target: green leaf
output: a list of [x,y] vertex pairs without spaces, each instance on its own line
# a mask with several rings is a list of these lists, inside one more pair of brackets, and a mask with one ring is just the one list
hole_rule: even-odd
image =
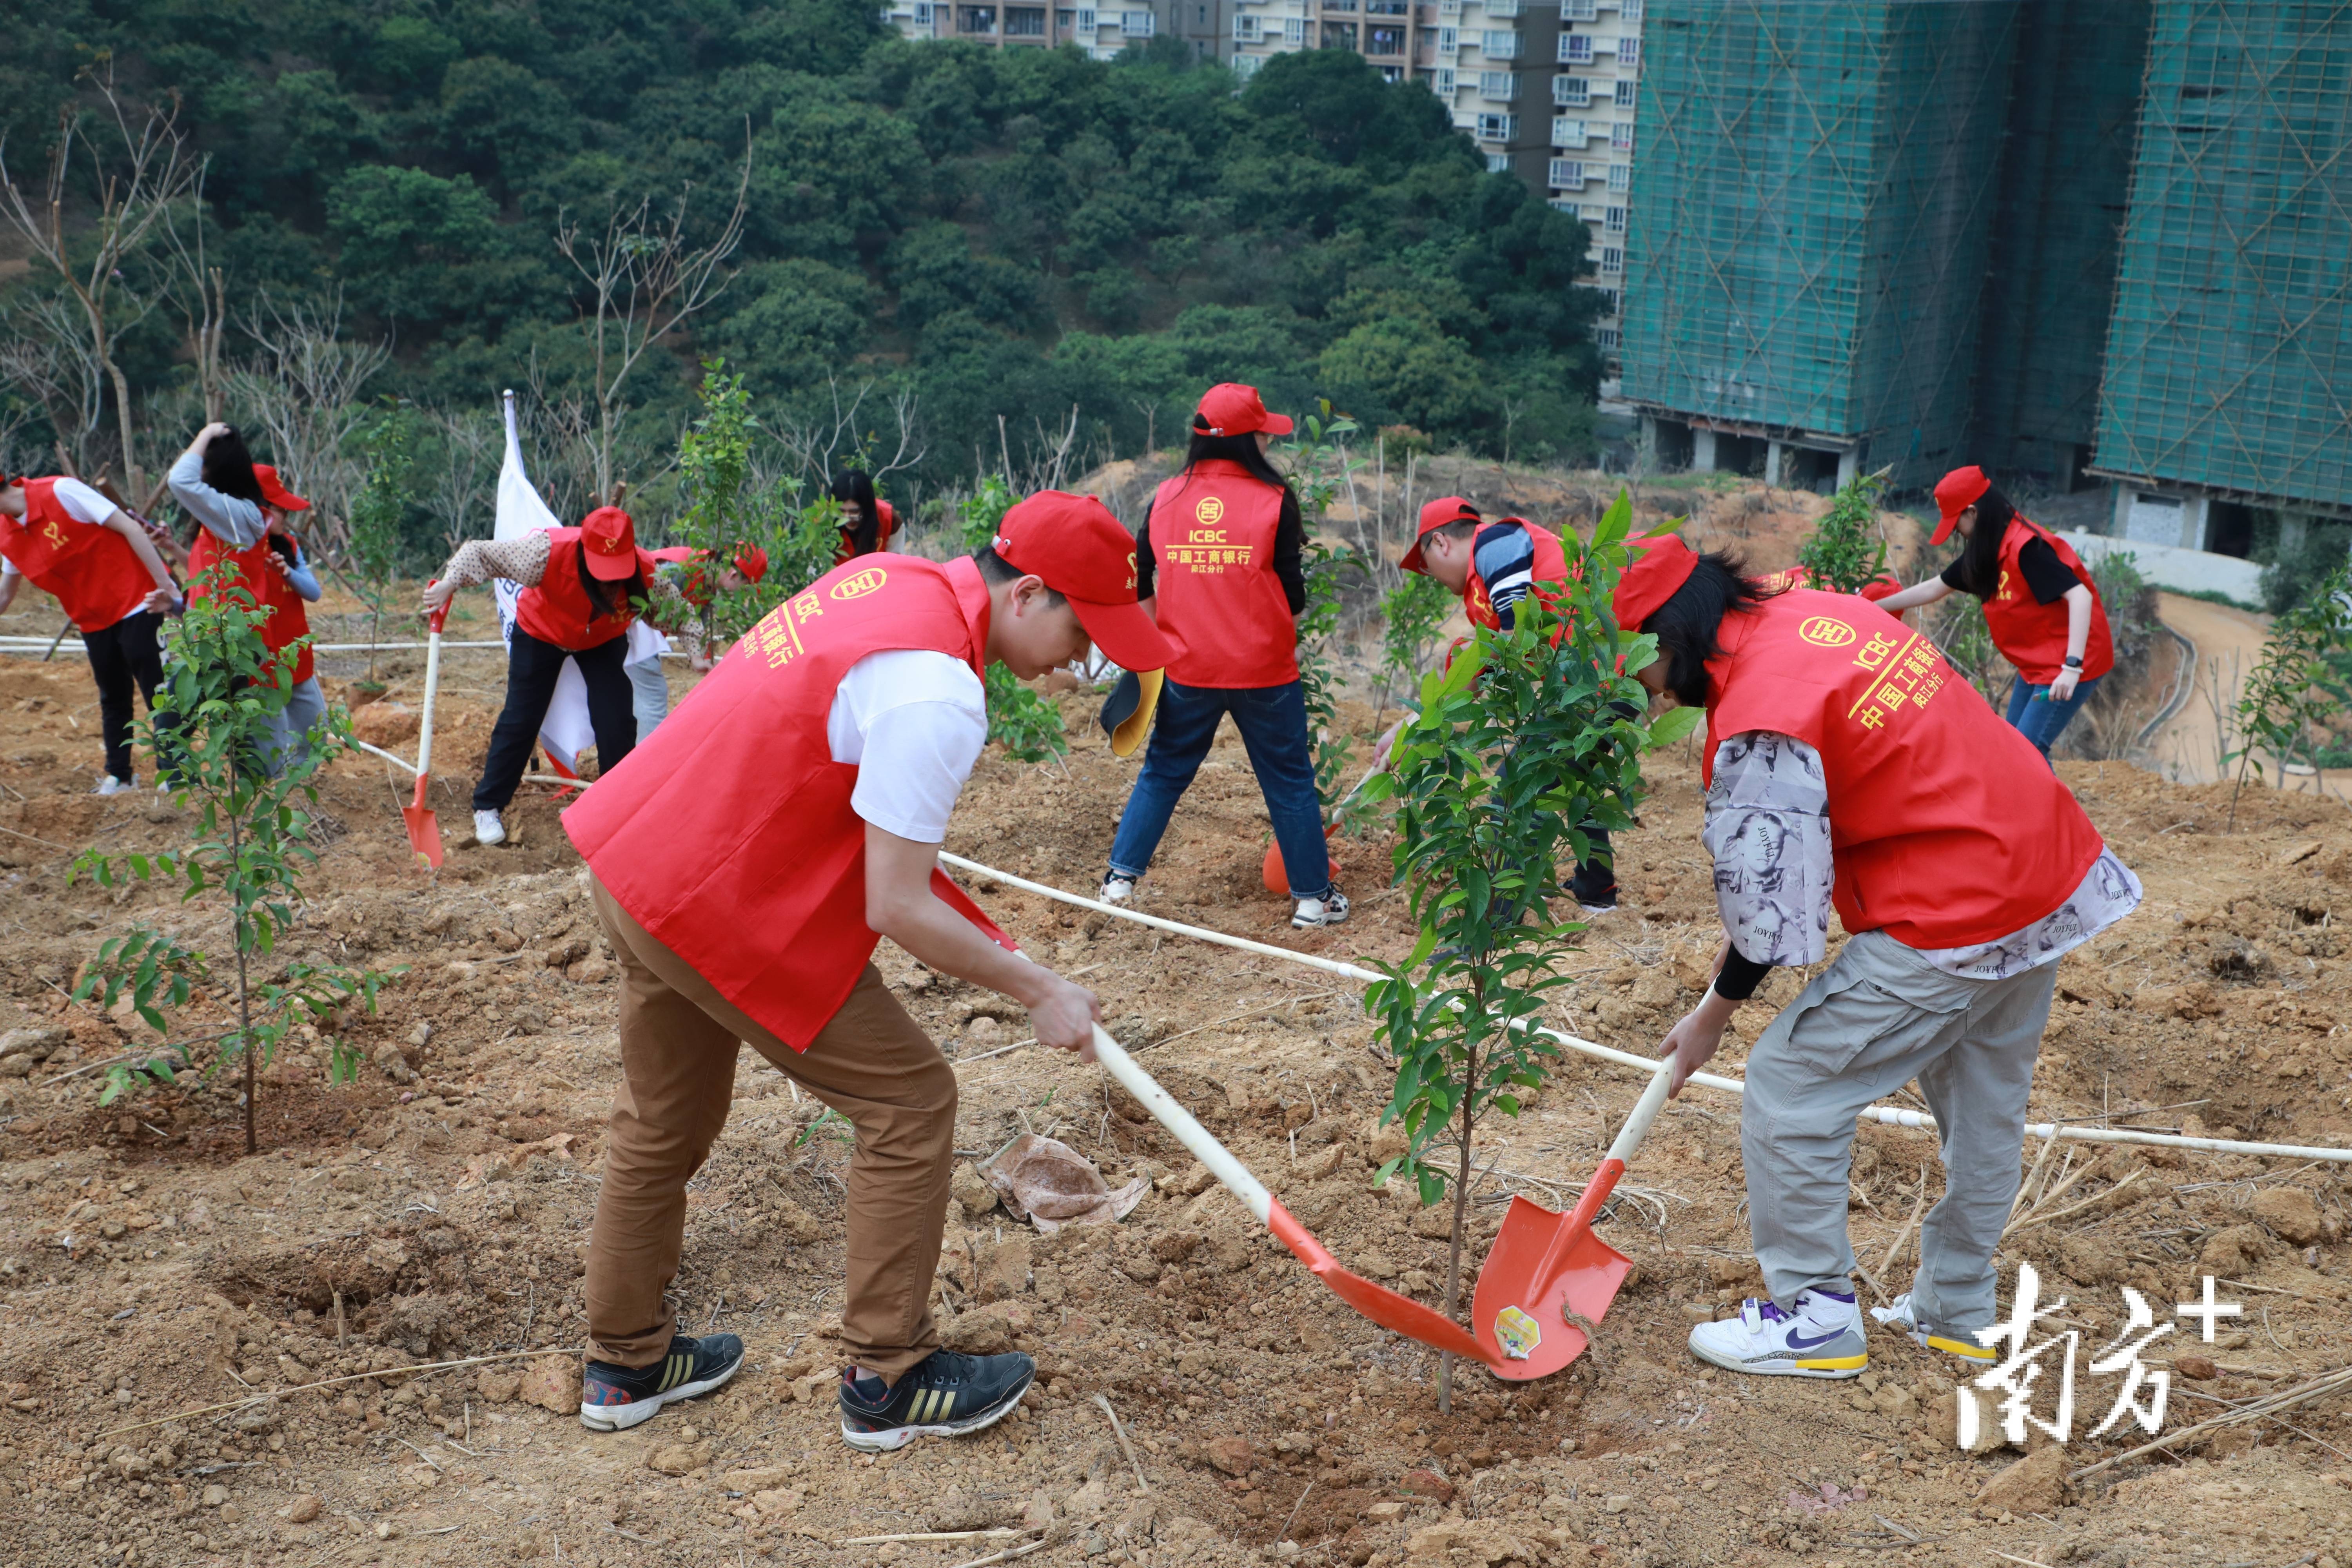
[[1678,705],[1666,710],[1649,721],[1648,730],[1649,743],[1653,749],[1660,749],[1676,743],[1702,726],[1706,716],[1704,708],[1683,707]]

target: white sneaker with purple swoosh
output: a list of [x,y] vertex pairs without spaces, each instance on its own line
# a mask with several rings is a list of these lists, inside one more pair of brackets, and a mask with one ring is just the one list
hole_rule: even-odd
[[1690,1349],[1698,1358],[1727,1370],[1755,1374],[1831,1379],[1854,1378],[1868,1366],[1867,1342],[1853,1296],[1811,1289],[1798,1295],[1794,1311],[1785,1311],[1770,1300],[1745,1300],[1738,1318],[1696,1325],[1689,1337]]

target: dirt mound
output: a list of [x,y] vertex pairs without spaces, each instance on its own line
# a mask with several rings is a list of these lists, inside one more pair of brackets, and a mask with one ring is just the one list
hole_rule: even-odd
[[[743,1334],[750,1363],[731,1388],[632,1433],[595,1437],[559,1413],[577,1372],[561,1357],[405,1373],[404,1367],[580,1342],[582,1263],[614,1080],[614,980],[551,794],[525,797],[499,851],[467,844],[465,802],[497,696],[495,662],[452,656],[439,752],[451,856],[437,878],[417,869],[382,763],[339,763],[322,802],[337,823],[302,921],[280,953],[406,968],[376,1017],[346,1020],[367,1064],[355,1088],[325,1081],[326,1040],[297,1035],[264,1085],[263,1152],[242,1156],[235,1084],[196,1074],[165,1092],[100,1108],[90,1068],[149,1037],[65,998],[77,966],[133,919],[218,946],[217,908],[68,878],[68,850],[163,848],[189,824],[148,795],[92,800],[91,692],[76,667],[0,666],[11,727],[0,760],[0,1136],[2,1558],[22,1563],[377,1561],[961,1563],[1007,1545],[984,1540],[837,1548],[848,1537],[1052,1521],[1045,1563],[1855,1563],[1889,1549],[1916,1563],[2352,1560],[2336,1450],[2352,1445],[2341,1403],[2227,1433],[2185,1462],[2123,1466],[2069,1493],[1979,1492],[2017,1455],[1953,1450],[1951,1367],[1885,1333],[1860,1384],[1737,1381],[1686,1356],[1686,1327],[1760,1288],[1746,1245],[1736,1108],[1692,1096],[1663,1116],[1607,1227],[1638,1265],[1591,1355],[1568,1374],[1522,1388],[1465,1372],[1452,1415],[1434,1409],[1433,1358],[1339,1308],[1098,1070],[1026,1047],[1020,1011],[885,948],[877,962],[960,1068],[959,1151],[976,1163],[1024,1131],[1059,1139],[1151,1194],[1121,1225],[1032,1236],[965,1173],[933,1307],[951,1344],[1035,1353],[1040,1384],[1019,1415],[983,1436],[858,1460],[835,1436],[845,1129],[747,1054],[728,1131],[688,1189],[680,1321]],[[2061,769],[2150,895],[2131,922],[2064,963],[2032,1113],[2299,1142],[2351,1142],[2352,997],[2336,904],[2352,909],[2352,824],[2332,800],[2251,791],[2227,833],[2228,794],[2110,763]],[[1443,1291],[1444,1230],[1369,1180],[1395,1136],[1374,1128],[1391,1078],[1349,984],[981,884],[975,893],[1034,953],[1097,988],[1122,1038],[1351,1266],[1431,1301]],[[2091,1352],[2123,1328],[2122,1285],[2157,1304],[2194,1299],[2203,1271],[2246,1313],[2175,1367],[2173,1426],[2346,1358],[2346,1194],[2341,1167],[2083,1147],[2046,1166],[2006,1256],[2034,1262]],[[1702,987],[1715,936],[1693,757],[1654,758],[1654,795],[1619,847],[1624,908],[1588,934],[1552,1018],[1572,1031],[1645,1052]],[[1347,959],[1404,957],[1413,942],[1379,835],[1336,847],[1357,914],[1346,928],[1299,935],[1259,885],[1265,813],[1235,740],[1214,749],[1140,892],[1143,910]],[[1074,693],[1067,771],[983,759],[949,847],[1076,889],[1095,879],[1133,771],[1099,747]],[[1577,1059],[1482,1142],[1471,1268],[1514,1191],[1554,1207],[1570,1201],[1638,1089],[1638,1078]],[[1872,1124],[1857,1139],[1850,1210],[1859,1254],[1891,1289],[1907,1283],[1909,1216],[1941,1186],[1931,1138]],[[1644,508],[1695,500],[1702,538],[1740,541],[1767,566],[1814,503],[1643,491]],[[2082,1369],[2074,1448],[2086,1460],[2124,1440],[2085,1438],[2115,1385]],[[1145,1495],[1097,1395],[1117,1409],[1152,1489]],[[1776,973],[1765,1000],[1785,1003],[1804,977]],[[1767,1013],[1736,1026],[1731,1070]],[[188,1026],[219,1027],[215,988]],[[187,1415],[277,1389],[274,1402]]]

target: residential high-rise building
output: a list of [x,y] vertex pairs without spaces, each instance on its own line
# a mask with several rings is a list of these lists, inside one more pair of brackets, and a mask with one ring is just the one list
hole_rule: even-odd
[[[1141,3],[1110,8],[1048,5],[951,4],[945,0],[893,0],[882,9],[883,18],[908,37],[922,39],[961,39],[1000,47],[1050,47],[1072,44],[1097,58],[1111,58],[1129,43],[1151,38],[1160,29],[1160,14],[1172,8],[1175,0],[1163,0],[1158,7]],[[1213,0],[1210,9],[1233,0]]]

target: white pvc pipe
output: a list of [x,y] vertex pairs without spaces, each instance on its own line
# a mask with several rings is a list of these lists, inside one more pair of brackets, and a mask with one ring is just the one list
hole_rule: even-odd
[[353,744],[362,750],[395,764],[414,775],[420,772],[419,767],[388,751],[353,737]]
[[1199,1160],[1226,1187],[1247,1206],[1260,1224],[1269,1223],[1272,1199],[1268,1191],[1217,1139],[1213,1136],[1097,1024],[1094,1027],[1094,1050],[1097,1061]]
[[[1278,958],[1349,978],[1373,983],[1388,978],[1376,972],[1313,955],[1160,919],[1034,882],[943,851],[938,857],[943,862],[1046,898],[1191,938]],[[2126,1145],[2167,1147],[2264,1157],[2352,1163],[2352,1149],[2257,1142],[2056,1123],[2027,1123],[2023,1130],[2028,1136]],[[1523,1020],[1514,1024],[1580,1053],[1653,1074],[1658,1060],[1610,1047]],[[1870,1106],[1859,1112],[1861,1118],[1914,1129],[1935,1130],[1937,1122],[1929,1113],[1902,1108]],[[1691,1074],[1690,1082],[1722,1092],[1745,1094],[1742,1081],[1702,1071]]]

